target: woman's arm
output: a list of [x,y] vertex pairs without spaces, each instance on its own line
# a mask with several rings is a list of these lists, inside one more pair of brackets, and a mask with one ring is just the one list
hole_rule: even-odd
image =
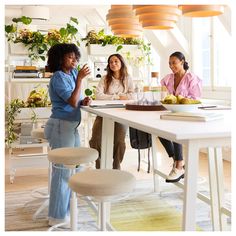
[[130,100],[134,99],[134,87],[132,78],[130,76],[126,79],[125,84],[126,82],[125,89],[126,90],[125,93],[119,93],[120,99],[121,100]]
[[188,96],[190,98],[195,99],[199,99],[201,97],[202,89],[202,82],[199,78],[199,80],[194,82],[191,84],[190,85]]
[[96,88],[96,92],[95,96],[97,100],[117,100],[119,99],[119,95],[117,94],[105,94],[105,77],[102,77],[98,84]]
[[74,90],[71,95],[69,99],[67,100],[70,105],[75,108],[78,107],[79,103],[80,96],[81,90],[82,79],[84,79],[89,73],[90,75],[90,70],[88,66],[86,65],[84,65],[80,71],[79,71],[77,76],[76,85]]

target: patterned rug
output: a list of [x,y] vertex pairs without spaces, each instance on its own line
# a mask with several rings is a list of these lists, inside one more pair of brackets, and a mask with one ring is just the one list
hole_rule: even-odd
[[[149,181],[138,181],[135,191],[125,199],[112,203],[111,212],[111,222],[116,231],[181,231],[182,213],[182,199],[183,195],[181,190],[174,188],[173,190],[173,185],[165,185],[166,187],[161,194],[153,193],[152,191],[152,183]],[[21,192],[10,192],[5,194],[5,231],[46,231],[48,228],[46,217],[47,217],[47,210],[41,213],[40,218],[35,221],[31,220],[33,215],[39,206],[39,204],[24,206],[25,203],[33,199],[30,195],[30,191],[25,191]],[[80,230],[87,231],[95,231],[95,218],[92,211],[83,200],[79,199],[79,214],[78,216]],[[208,205],[198,200],[197,205],[197,230],[211,231],[210,208]]]

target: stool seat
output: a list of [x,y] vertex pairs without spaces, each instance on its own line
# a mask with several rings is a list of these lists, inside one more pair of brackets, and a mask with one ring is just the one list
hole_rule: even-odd
[[69,186],[73,191],[85,196],[104,197],[119,195],[131,192],[135,186],[136,181],[134,176],[131,173],[124,171],[112,169],[98,169],[96,170],[90,170],[78,173],[72,176],[69,181]]
[[49,161],[57,164],[72,165],[77,165],[87,163],[94,161],[98,158],[98,152],[96,149],[84,147],[66,147],[64,148],[59,148],[51,150],[48,153],[48,159]]
[[34,129],[31,131],[31,135],[33,138],[46,139],[44,135],[44,128],[37,128],[35,129]]

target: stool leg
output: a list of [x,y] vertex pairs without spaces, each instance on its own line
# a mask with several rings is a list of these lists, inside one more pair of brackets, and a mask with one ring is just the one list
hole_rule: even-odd
[[101,222],[100,220],[101,226],[101,231],[106,231],[106,203],[105,202],[101,202],[101,214],[100,212],[101,216],[100,214],[101,218]]
[[72,191],[72,195],[70,201],[70,217],[71,229],[72,231],[76,231],[77,229],[77,200],[76,193]]
[[[71,229],[72,231],[76,231],[77,229],[77,199],[76,194],[73,190],[71,194],[70,205],[70,219]],[[76,173],[76,169],[72,169],[72,171],[71,176],[75,174]]]

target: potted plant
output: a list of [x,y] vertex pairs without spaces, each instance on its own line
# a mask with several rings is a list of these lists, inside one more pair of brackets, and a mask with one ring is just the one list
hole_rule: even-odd
[[12,18],[13,23],[9,25],[5,25],[5,34],[8,42],[14,44],[23,44],[27,48],[29,57],[33,60],[42,59],[44,62],[46,58],[46,54],[50,47],[58,43],[68,43],[75,42],[79,47],[80,43],[76,36],[78,32],[77,26],[79,24],[77,19],[71,16],[69,23],[67,23],[66,27],[63,27],[58,30],[57,29],[49,30],[45,35],[39,31],[32,31],[28,29],[24,28],[25,29],[19,29],[19,24],[22,24],[26,26],[31,24],[32,20],[30,17],[23,16],[19,18]]
[[31,91],[27,99],[27,101],[24,101],[20,99],[14,99],[8,104],[7,104],[5,109],[6,113],[6,135],[5,142],[8,146],[12,146],[10,145],[17,140],[19,135],[17,134],[16,130],[18,126],[16,122],[18,120],[28,120],[30,119],[33,123],[37,122],[38,119],[44,119],[49,117],[51,113],[50,101],[48,99],[48,93],[47,89],[38,87],[35,88],[35,89]]
[[[151,45],[150,43],[146,44],[142,39],[125,38],[107,34],[105,34],[104,29],[101,29],[97,34],[97,32],[93,30],[89,31],[86,37],[81,39],[83,40],[81,41],[86,41],[85,47],[86,45],[89,49],[89,54],[97,55],[112,54],[116,52],[120,52],[123,54],[127,54],[127,58],[131,58],[131,54],[136,57],[137,57],[139,61],[145,61],[150,64],[151,62],[151,57],[150,59],[151,51]],[[104,50],[105,45],[106,46],[106,50]]]

